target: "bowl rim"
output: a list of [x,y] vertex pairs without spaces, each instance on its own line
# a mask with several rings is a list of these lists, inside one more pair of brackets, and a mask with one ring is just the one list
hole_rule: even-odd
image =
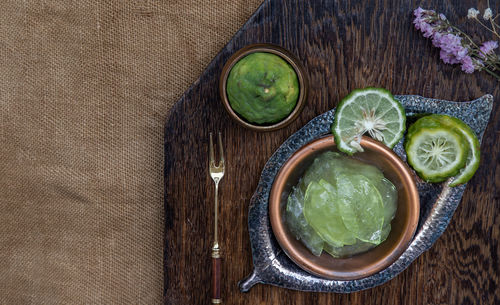
[[[302,63],[289,51],[279,46],[268,43],[256,43],[244,47],[235,52],[227,61],[224,66],[220,75],[219,82],[219,91],[221,100],[228,114],[240,125],[255,131],[273,131],[287,126],[297,118],[305,105],[308,93],[308,78]],[[299,94],[296,105],[290,114],[279,122],[269,125],[259,125],[248,122],[235,112],[230,105],[226,90],[227,80],[232,67],[241,59],[247,55],[257,52],[271,53],[279,56],[292,66],[297,76],[299,84]]]
[[333,135],[327,135],[312,141],[304,145],[291,156],[280,169],[273,183],[269,197],[269,214],[272,230],[279,244],[288,257],[304,270],[308,272],[326,279],[339,280],[356,280],[370,276],[387,268],[399,258],[409,246],[417,229],[420,213],[420,203],[419,196],[414,177],[408,166],[390,149],[382,143],[365,136],[362,137],[361,146],[374,148],[384,153],[397,168],[403,172],[404,185],[409,187],[409,218],[407,228],[399,242],[374,263],[369,265],[365,268],[352,272],[341,272],[320,266],[320,265],[310,261],[300,253],[300,251],[292,246],[291,240],[286,232],[286,226],[283,221],[280,205],[281,201],[281,192],[284,187],[289,172],[294,169],[294,165],[297,164],[316,151],[336,146],[334,140]]

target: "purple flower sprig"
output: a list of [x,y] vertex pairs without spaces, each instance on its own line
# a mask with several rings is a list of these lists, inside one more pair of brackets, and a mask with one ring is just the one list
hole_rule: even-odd
[[443,14],[439,14],[433,10],[425,10],[419,7],[414,12],[415,18],[413,22],[416,29],[421,31],[424,37],[431,39],[434,46],[440,48],[440,58],[447,64],[460,64],[463,72],[472,73],[477,70],[479,71],[483,70],[494,76],[500,81],[500,77],[497,73],[500,69],[500,57],[493,52],[498,48],[498,41],[486,41],[479,46],[466,34],[458,28],[452,25]]

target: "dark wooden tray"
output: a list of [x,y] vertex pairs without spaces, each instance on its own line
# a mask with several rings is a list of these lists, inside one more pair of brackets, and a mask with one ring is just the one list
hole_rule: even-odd
[[[418,5],[408,1],[344,1],[266,1],[209,65],[206,70],[173,108],[165,126],[165,285],[164,290],[165,304],[208,304],[210,299],[210,252],[213,229],[213,183],[207,173],[207,156],[208,131],[222,131],[227,163],[226,177],[220,182],[222,265],[222,296],[225,304],[393,304],[492,304],[500,302],[499,245],[500,203],[498,190],[500,186],[499,166],[500,142],[500,108],[495,104],[482,144],[482,165],[468,185],[463,198],[448,228],[431,249],[422,255],[406,270],[390,282],[376,288],[351,294],[304,293],[260,284],[245,294],[240,292],[236,283],[252,271],[252,262],[247,223],[249,200],[256,188],[263,165],[280,144],[313,117],[335,107],[338,101],[353,89],[368,86],[382,86],[397,94],[414,94],[450,100],[471,100],[490,92],[497,101],[500,96],[499,82],[485,74],[466,75],[456,66],[444,65],[439,59],[439,52],[412,27],[412,10]],[[307,70],[311,85],[307,104],[299,118],[286,128],[271,133],[258,133],[244,129],[232,121],[225,112],[218,96],[218,77],[226,60],[238,49],[249,43],[270,42],[287,48],[301,60]],[[457,2],[445,1],[431,6],[454,20],[464,21],[467,9],[476,5],[473,1]]]

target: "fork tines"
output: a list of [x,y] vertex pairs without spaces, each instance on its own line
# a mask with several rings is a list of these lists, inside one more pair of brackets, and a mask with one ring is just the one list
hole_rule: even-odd
[[216,166],[215,161],[215,156],[213,142],[212,133],[210,133],[210,137],[209,156],[210,165],[212,168],[212,166],[217,168],[221,166],[223,167],[224,165],[224,156],[222,142],[221,136],[221,132],[218,132],[218,137],[219,153],[220,161]]

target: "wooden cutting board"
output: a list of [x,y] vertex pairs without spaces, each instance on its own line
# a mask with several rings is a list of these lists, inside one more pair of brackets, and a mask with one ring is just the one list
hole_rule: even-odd
[[[208,132],[222,131],[227,164],[226,174],[220,185],[220,233],[222,252],[222,297],[225,304],[500,304],[500,269],[499,265],[500,213],[499,191],[500,187],[500,110],[496,102],[482,145],[482,164],[474,178],[469,183],[463,199],[448,228],[432,248],[417,259],[406,271],[382,286],[351,294],[306,293],[259,284],[247,293],[240,293],[237,283],[253,270],[247,223],[249,201],[257,185],[261,171],[266,161],[282,142],[312,118],[332,108],[353,89],[369,86],[384,87],[396,94],[413,94],[455,101],[472,100],[489,92],[498,101],[500,96],[499,82],[485,73],[464,74],[458,66],[444,65],[439,58],[439,51],[412,26],[412,12],[419,4],[412,1],[345,1],[271,0],[264,3],[209,65],[205,71],[173,108],[165,126],[165,217],[164,304],[210,304],[210,254],[213,232],[213,207],[214,185],[208,174]],[[286,128],[274,132],[258,133],[244,129],[231,120],[221,104],[218,91],[218,78],[225,61],[236,51],[245,45],[260,42],[274,43],[291,51],[303,62],[310,80],[310,91],[307,104],[298,119]],[[430,5],[426,0],[422,7],[435,9],[457,23],[465,23],[468,7],[476,7],[476,1],[443,1]],[[490,1],[495,12],[499,11],[500,1]],[[479,29],[468,22],[462,28]]]

